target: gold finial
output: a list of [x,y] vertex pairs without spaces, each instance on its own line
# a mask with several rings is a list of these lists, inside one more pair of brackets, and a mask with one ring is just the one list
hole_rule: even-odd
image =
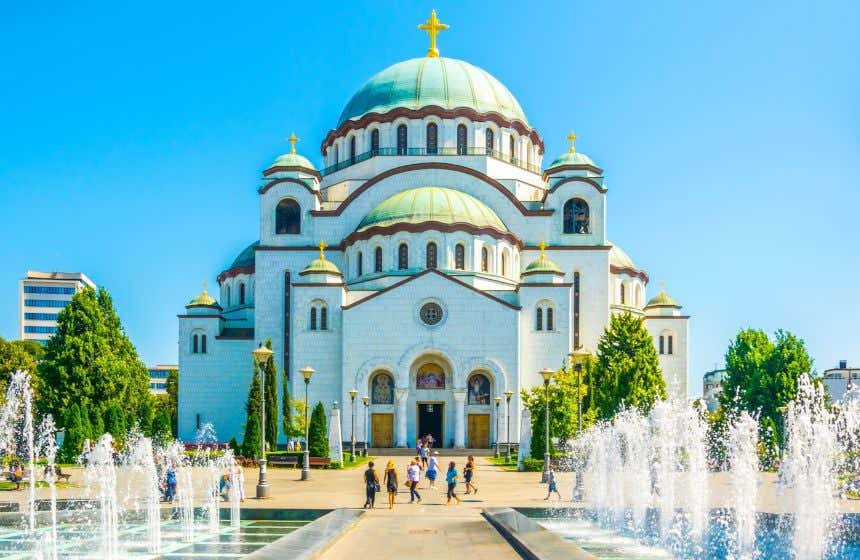
[[295,145],[300,139],[293,133],[291,133],[290,138],[289,136],[288,141],[291,145],[290,153],[295,155],[296,151]]
[[542,240],[539,245],[540,251],[540,260],[545,260],[545,250],[547,246],[546,241]]
[[567,138],[570,144],[569,151],[571,153],[575,153],[575,149],[574,144],[577,137],[573,131],[571,131]]
[[204,280],[202,283],[203,290],[202,291],[203,294],[207,294],[207,282]]
[[321,240],[318,246],[320,253],[320,260],[325,260],[325,258],[324,251],[327,246],[325,242]]
[[429,19],[424,23],[419,25],[418,29],[426,31],[430,37],[430,47],[427,52],[427,57],[439,57],[439,51],[436,45],[436,36],[440,31],[448,29],[449,25],[440,22],[437,17],[435,10],[432,10]]

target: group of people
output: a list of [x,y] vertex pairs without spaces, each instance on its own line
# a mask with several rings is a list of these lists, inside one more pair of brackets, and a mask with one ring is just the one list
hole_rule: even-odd
[[[245,502],[244,489],[245,479],[243,467],[238,462],[234,461],[232,465],[224,472],[220,475],[218,492],[221,499],[225,501],[229,500],[231,487],[235,484],[239,497],[240,501]],[[169,463],[164,471],[164,475],[159,484],[163,501],[171,503],[175,500],[177,487],[177,473],[176,466],[173,462]]]
[[[411,459],[405,474],[405,485],[409,488],[410,498],[410,504],[423,501],[419,492],[419,485],[423,474],[429,482],[427,489],[436,491],[436,480],[439,470],[439,451],[430,452],[426,441],[422,447],[418,447],[419,455]],[[363,476],[366,492],[366,501],[363,508],[375,508],[376,493],[381,491],[381,487],[379,474],[376,470],[374,462],[370,462]],[[389,509],[393,509],[399,488],[399,477],[393,461],[388,461],[383,474],[383,482],[388,495]],[[460,479],[460,474],[455,461],[450,461],[445,474],[445,479],[447,487],[447,500],[445,505],[450,505],[453,499],[458,505],[462,502],[455,492]],[[463,479],[465,483],[465,494],[477,494],[478,489],[473,480],[475,469],[475,461],[473,456],[469,456],[463,468]]]

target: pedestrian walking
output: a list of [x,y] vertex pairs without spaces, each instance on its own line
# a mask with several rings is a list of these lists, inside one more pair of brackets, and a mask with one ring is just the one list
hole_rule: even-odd
[[447,491],[447,500],[446,505],[450,505],[451,499],[454,498],[459,506],[461,502],[460,498],[456,496],[455,490],[458,483],[458,472],[454,461],[450,461],[446,476],[446,481],[448,486]]
[[558,496],[561,501],[562,497],[558,490],[553,466],[550,462],[548,469],[547,475],[548,485],[548,491],[547,496],[543,499],[548,500],[554,491]]
[[167,469],[165,482],[166,486],[165,500],[169,503],[173,501],[176,494],[177,480],[177,475],[175,467],[171,464]]
[[419,456],[420,456],[423,469],[427,470],[429,456],[430,452],[429,443],[425,442],[422,448],[421,448]]
[[426,471],[426,475],[429,481],[429,489],[436,489],[435,481],[437,476],[439,459],[438,458],[438,451],[434,451],[430,457],[428,463],[428,467]]
[[475,470],[475,464],[474,457],[470,455],[467,459],[463,472],[466,489],[465,494],[470,494],[473,490],[476,495],[478,491],[478,487],[471,482],[473,478]]
[[393,461],[389,460],[386,466],[384,476],[384,480],[388,494],[389,509],[393,509],[398,488],[398,476]]
[[410,503],[414,503],[416,497],[419,504],[422,500],[421,497],[417,490],[420,479],[420,468],[416,460],[412,460],[407,470],[407,484],[410,489]]
[[368,467],[363,476],[366,488],[366,501],[363,507],[373,509],[375,505],[375,497],[380,488],[378,475],[374,468],[374,462],[368,462]]

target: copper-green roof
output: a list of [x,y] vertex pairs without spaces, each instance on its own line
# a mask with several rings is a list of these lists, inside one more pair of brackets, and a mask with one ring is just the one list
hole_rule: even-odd
[[260,245],[260,241],[255,241],[244,249],[236,258],[230,266],[228,270],[230,269],[242,267],[242,268],[254,265],[255,263],[255,248]]
[[639,270],[632,259],[628,255],[625,251],[618,246],[607,240],[607,243],[612,246],[609,256],[610,265],[620,268]]
[[277,157],[270,167],[291,167],[293,166],[306,168],[312,170],[317,170],[307,158],[296,153],[288,153]]
[[540,273],[555,274],[564,274],[558,264],[542,255],[530,263],[525,269],[524,274],[536,274]]
[[585,165],[597,167],[594,161],[588,156],[579,152],[572,152],[568,151],[556,158],[547,168],[548,169],[565,165]]
[[506,233],[507,228],[495,212],[480,200],[466,193],[448,188],[427,186],[405,190],[392,196],[385,200],[368,213],[358,226],[357,231],[362,231],[374,226],[388,226],[396,224],[416,224],[430,221],[448,224],[464,223],[479,227],[487,227]]
[[302,270],[301,275],[310,274],[327,274],[342,275],[342,273],[334,263],[324,258],[318,258],[314,260],[306,267]]
[[460,60],[440,57],[422,57],[399,62],[374,75],[358,90],[347,104],[338,121],[338,126],[349,120],[356,120],[368,113],[386,113],[397,108],[417,109],[428,106],[438,106],[444,109],[470,108],[481,113],[497,113],[510,120],[516,120],[529,124],[518,102],[506,87],[494,77],[482,69]]
[[666,294],[662,288],[661,291],[647,303],[646,307],[657,306],[664,306],[681,307],[673,298]]

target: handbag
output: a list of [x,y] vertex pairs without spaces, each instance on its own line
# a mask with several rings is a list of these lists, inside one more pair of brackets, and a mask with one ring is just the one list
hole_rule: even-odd
[[405,486],[409,488],[411,488],[413,481],[409,480],[408,479],[405,483]]

